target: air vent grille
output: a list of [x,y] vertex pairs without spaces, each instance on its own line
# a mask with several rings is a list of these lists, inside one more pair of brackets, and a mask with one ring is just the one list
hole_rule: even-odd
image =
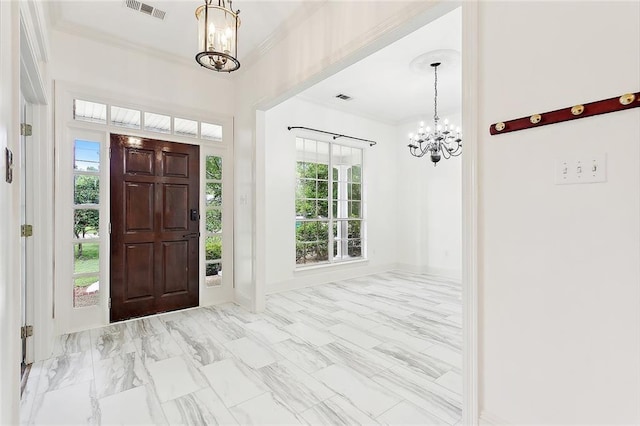
[[158,9],[156,8],[155,7],[152,16],[153,16],[162,20],[164,19],[165,15],[166,12]]
[[149,15],[152,15],[154,8],[154,7],[147,4],[142,3],[139,11],[145,13]]
[[139,10],[140,8],[141,2],[140,2],[136,0],[126,0],[125,3],[126,6],[130,8],[135,10]]
[[341,93],[335,96],[335,97],[342,100],[347,101],[352,99],[352,97]]
[[148,4],[141,2],[137,0],[125,0],[124,5],[128,8],[162,20],[165,18],[166,12],[162,10],[156,8]]

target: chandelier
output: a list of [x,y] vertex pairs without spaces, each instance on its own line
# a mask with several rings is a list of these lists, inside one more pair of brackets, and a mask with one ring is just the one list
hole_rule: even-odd
[[435,62],[430,64],[434,69],[434,128],[424,127],[424,122],[420,122],[419,128],[417,134],[409,133],[409,146],[410,154],[416,157],[422,157],[429,153],[434,166],[440,161],[441,157],[448,159],[454,156],[459,156],[462,152],[462,145],[461,132],[459,127],[454,128],[445,118],[444,125],[439,124],[440,119],[438,115],[437,104],[437,72],[441,62]]
[[228,8],[226,0],[205,0],[205,4],[198,7],[195,12],[198,23],[198,52],[195,57],[196,61],[203,67],[220,72],[231,72],[237,70],[240,66],[237,56],[237,33],[240,22],[238,15],[240,11],[232,11],[232,0],[228,1]]

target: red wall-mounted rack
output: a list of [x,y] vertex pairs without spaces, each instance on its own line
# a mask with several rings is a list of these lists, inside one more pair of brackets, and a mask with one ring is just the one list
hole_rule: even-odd
[[640,92],[625,94],[621,96],[589,103],[576,105],[570,107],[511,120],[492,124],[489,129],[491,135],[495,135],[537,127],[572,120],[623,110],[640,107]]

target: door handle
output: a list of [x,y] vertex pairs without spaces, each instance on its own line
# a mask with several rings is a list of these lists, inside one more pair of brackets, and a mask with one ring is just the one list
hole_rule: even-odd
[[200,235],[200,233],[198,232],[196,233],[192,233],[183,235],[183,238],[190,238],[199,237]]
[[197,209],[191,209],[190,212],[190,220],[193,221],[197,221],[199,220],[199,216],[198,211]]

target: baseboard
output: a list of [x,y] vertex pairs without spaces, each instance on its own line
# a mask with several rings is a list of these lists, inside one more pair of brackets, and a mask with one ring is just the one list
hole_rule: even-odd
[[397,264],[389,264],[374,266],[364,265],[364,266],[353,264],[355,265],[341,265],[340,269],[327,271],[320,269],[305,271],[303,276],[297,277],[293,279],[270,284],[267,285],[267,294],[273,294],[291,290],[305,288],[328,283],[361,277],[374,274],[386,272],[397,269]]
[[242,294],[237,291],[235,291],[234,298],[234,302],[240,306],[251,312],[253,311],[253,306],[252,302],[250,298]]
[[485,411],[481,411],[479,418],[479,425],[496,426],[510,425],[511,423],[499,418],[493,414]]
[[221,305],[227,303],[235,303],[236,301],[233,296],[229,295],[225,297],[205,303],[201,303],[197,306],[200,307],[214,306]]
[[426,275],[430,275],[439,278],[460,282],[462,277],[461,270],[447,268],[443,268],[406,264],[400,263],[396,265],[396,269],[403,271],[412,273]]
[[417,274],[423,274],[422,267],[415,265],[410,264],[398,263],[395,269],[400,271]]
[[426,274],[438,277],[454,280],[460,282],[462,278],[462,271],[459,269],[442,268],[432,267],[427,267],[424,272]]

